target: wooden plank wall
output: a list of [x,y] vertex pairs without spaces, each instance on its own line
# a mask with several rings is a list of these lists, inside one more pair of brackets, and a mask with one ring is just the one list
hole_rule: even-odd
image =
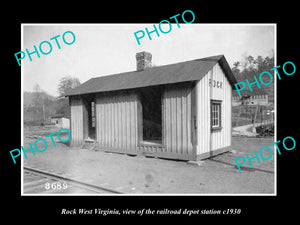
[[191,86],[186,85],[184,86],[176,85],[178,86],[173,85],[172,88],[167,88],[164,94],[164,105],[163,113],[164,141],[165,151],[169,153],[180,155],[186,155],[193,154],[192,138],[191,125]]
[[211,71],[209,71],[202,79],[196,83],[195,92],[196,97],[197,117],[197,154],[199,155],[210,151],[210,134],[211,130],[210,125],[210,92],[209,81],[211,73]]
[[193,149],[191,138],[191,85],[188,86],[186,85],[173,85],[168,87],[164,92],[162,113],[163,137],[163,144],[160,146],[150,146],[139,143],[138,126],[138,95],[136,91],[118,92],[108,94],[99,93],[96,97],[96,117],[97,141],[100,148],[109,151],[129,153],[136,154],[141,153],[145,153],[156,156],[169,158],[188,159],[195,156]]
[[135,150],[137,145],[137,95],[132,92],[115,92],[112,94],[105,94],[101,93],[96,96],[96,132],[97,136],[96,138],[98,142],[100,147],[112,148],[121,149],[130,149]]
[[76,146],[81,145],[84,138],[83,127],[84,126],[83,121],[83,113],[84,115],[83,104],[82,99],[78,96],[70,96],[69,102],[70,106],[71,114],[70,126],[71,138],[71,146]]
[[[231,102],[232,88],[227,79],[219,64],[216,64],[201,80],[197,82],[196,86],[197,116],[198,137],[197,154],[200,155],[218,149],[226,147],[231,145]],[[217,130],[211,131],[211,100],[221,100],[221,122],[222,130]],[[222,88],[213,87],[209,85],[209,79],[223,82]]]
[[212,94],[211,99],[216,100],[220,100],[222,101],[221,110],[221,124],[222,128],[221,130],[212,132],[211,137],[211,150],[213,150],[223,148],[231,145],[231,110],[232,88],[226,77],[219,64],[216,64],[212,69],[212,79],[220,81],[224,82],[223,83],[223,88],[212,88]]

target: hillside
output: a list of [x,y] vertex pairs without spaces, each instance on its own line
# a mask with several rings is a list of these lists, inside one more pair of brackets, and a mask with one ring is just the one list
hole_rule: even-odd
[[60,114],[65,115],[67,118],[69,114],[68,109],[68,99],[59,99],[44,92],[24,92],[23,95],[24,118],[24,124],[27,125],[39,125],[42,123],[48,123],[49,121],[50,116],[57,115],[55,114]]
[[[274,104],[275,98],[275,94],[274,77],[274,73],[273,76],[273,81],[271,84],[267,85],[262,85],[260,82],[260,88],[258,88],[256,84],[255,84],[251,86],[252,90],[252,93],[250,90],[246,82],[246,79],[250,80],[249,81],[249,83],[251,83],[255,81],[253,77],[255,75],[246,75],[242,77],[238,78],[237,77],[238,82],[245,82],[246,86],[246,88],[240,91],[241,95],[244,96],[251,95],[255,95],[268,94],[268,96],[269,102],[273,102]],[[238,96],[236,89],[234,89],[233,94],[233,96]],[[263,78],[263,81],[266,83],[270,82],[269,81],[269,80]],[[255,74],[256,77],[259,81],[259,74]]]
[[[36,93],[32,92],[30,92],[24,91],[23,94],[23,103],[25,107],[30,106],[32,106],[34,104],[34,100],[36,97]],[[52,101],[56,100],[56,97],[55,97],[44,92],[39,92],[41,93],[37,93],[44,99],[47,99]]]
[[[274,86],[275,72],[269,70],[274,67],[274,57],[273,55],[265,57],[259,56],[255,58],[250,55],[245,55],[243,59],[234,63],[232,69],[233,73],[238,81],[239,82],[246,82],[246,88],[240,92],[243,95],[250,95],[256,93],[258,94],[263,93],[267,93],[269,96],[269,102],[274,102],[274,95],[275,97]],[[264,85],[260,83],[260,88],[258,88],[256,84],[252,85],[253,92],[251,93],[246,81],[247,78],[250,84],[255,81],[254,76],[259,80],[260,74],[266,71],[272,73],[272,82],[268,85]],[[270,78],[266,73],[262,77],[263,83],[269,83]],[[234,91],[233,93],[234,97],[238,95],[237,91]]]

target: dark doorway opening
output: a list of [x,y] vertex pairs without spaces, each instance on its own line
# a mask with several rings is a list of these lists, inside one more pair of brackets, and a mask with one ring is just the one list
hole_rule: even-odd
[[141,140],[143,144],[162,144],[162,95],[163,91],[161,86],[157,86],[155,87],[149,87],[141,89],[140,96],[141,109],[140,116],[141,118],[139,119],[140,123],[140,132]]
[[85,118],[87,119],[84,119],[84,129],[86,132],[85,138],[95,139],[96,137],[96,108],[95,99],[93,95],[87,95],[89,96],[85,96],[84,100],[85,112]]

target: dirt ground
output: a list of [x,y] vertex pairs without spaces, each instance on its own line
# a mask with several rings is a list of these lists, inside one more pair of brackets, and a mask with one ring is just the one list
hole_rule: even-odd
[[[50,172],[63,175],[71,178],[97,185],[100,185],[115,189],[128,194],[274,194],[274,184],[275,180],[274,169],[274,154],[271,159],[266,161],[262,160],[260,164],[256,160],[252,160],[253,166],[252,168],[247,161],[243,166],[241,172],[238,171],[234,159],[248,154],[250,158],[254,156],[254,151],[258,152],[261,147],[270,145],[270,143],[274,142],[272,138],[263,138],[233,137],[232,142],[232,151],[202,161],[199,166],[180,161],[155,158],[150,158],[142,156],[129,156],[125,154],[108,153],[97,151],[92,151],[76,148],[70,148],[67,144],[59,142],[57,136],[53,136],[57,146],[53,146],[49,138],[46,139],[48,143],[48,149],[43,152],[37,152],[34,157],[30,151],[27,159],[23,158],[24,166],[41,169]],[[35,139],[30,138],[24,134],[24,149],[28,148],[29,141],[33,146]],[[37,142],[40,149],[44,148],[44,142]]]

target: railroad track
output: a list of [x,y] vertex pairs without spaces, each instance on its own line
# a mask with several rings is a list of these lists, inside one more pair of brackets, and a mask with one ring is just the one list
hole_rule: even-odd
[[104,187],[97,186],[92,184],[90,184],[69,178],[36,169],[25,167],[23,167],[23,193],[26,194],[123,194],[121,192]]

